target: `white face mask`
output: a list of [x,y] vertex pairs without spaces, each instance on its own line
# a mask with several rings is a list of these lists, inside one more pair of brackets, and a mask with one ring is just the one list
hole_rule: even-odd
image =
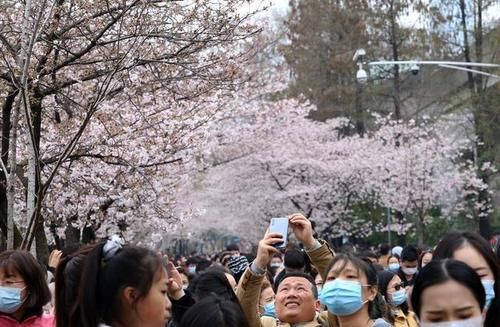
[[421,322],[419,326],[422,327],[482,327],[483,325],[483,320],[482,316],[476,316],[478,317],[468,318],[470,319],[452,321],[444,322],[433,323],[431,322]]
[[401,267],[402,271],[407,275],[412,275],[416,274],[418,269],[416,268],[411,268]]

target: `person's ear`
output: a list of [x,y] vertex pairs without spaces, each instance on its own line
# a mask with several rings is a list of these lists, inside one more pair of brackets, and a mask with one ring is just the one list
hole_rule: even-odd
[[316,312],[320,312],[321,310],[321,304],[319,300],[317,299],[316,299],[314,304],[314,308]]
[[371,286],[367,288],[367,298],[365,298],[369,301],[374,301],[377,295],[378,289],[378,287],[376,286]]
[[131,305],[137,300],[137,291],[134,287],[130,287],[130,286],[123,289],[122,294],[124,301],[126,304]]

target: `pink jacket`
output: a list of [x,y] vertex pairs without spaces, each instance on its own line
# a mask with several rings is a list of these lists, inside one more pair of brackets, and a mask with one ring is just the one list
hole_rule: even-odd
[[52,315],[33,316],[26,319],[20,323],[14,319],[8,316],[0,314],[0,327],[55,327],[55,317]]

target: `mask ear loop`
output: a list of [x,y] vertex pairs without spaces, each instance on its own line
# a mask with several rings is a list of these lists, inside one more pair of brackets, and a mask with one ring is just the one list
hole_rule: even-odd
[[[362,302],[362,306],[363,305],[371,301],[374,301],[375,299],[375,298],[372,300],[366,299],[366,300]],[[372,287],[375,285],[364,284],[366,285],[360,285],[363,287]],[[377,292],[375,292],[375,296],[377,296]],[[384,299],[385,301],[385,298],[386,297],[382,296]]]

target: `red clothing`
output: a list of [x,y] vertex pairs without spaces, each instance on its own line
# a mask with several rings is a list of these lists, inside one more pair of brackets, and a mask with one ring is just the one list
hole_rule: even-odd
[[55,317],[52,315],[43,315],[39,317],[37,316],[32,316],[26,319],[21,323],[17,321],[11,317],[4,315],[0,315],[0,326],[3,327],[55,327]]

